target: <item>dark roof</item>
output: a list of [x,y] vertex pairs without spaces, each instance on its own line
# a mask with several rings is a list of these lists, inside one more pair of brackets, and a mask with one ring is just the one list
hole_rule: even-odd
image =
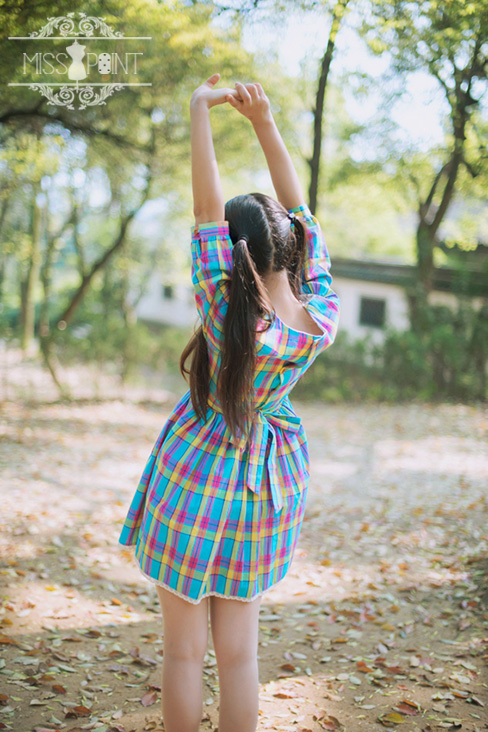
[[[364,281],[379,282],[404,287],[415,284],[417,270],[415,265],[399,264],[377,261],[352,259],[332,257],[331,276]],[[443,267],[434,269],[433,286],[436,291],[451,292],[458,294],[467,294],[473,297],[478,296],[488,296],[488,272],[468,270],[464,271]]]

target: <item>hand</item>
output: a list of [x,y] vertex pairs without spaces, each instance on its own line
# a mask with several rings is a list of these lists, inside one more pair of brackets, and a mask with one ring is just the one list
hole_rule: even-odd
[[220,73],[215,73],[193,92],[190,103],[190,107],[202,104],[209,109],[215,105],[222,104],[228,101],[228,97],[233,98],[238,96],[237,91],[229,88],[214,89],[214,87],[220,77]]
[[269,100],[259,82],[246,84],[236,82],[235,86],[239,96],[228,94],[225,99],[230,104],[254,124],[272,119]]

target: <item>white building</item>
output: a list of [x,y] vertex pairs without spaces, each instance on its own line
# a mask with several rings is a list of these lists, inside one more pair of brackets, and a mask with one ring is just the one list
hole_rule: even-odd
[[135,307],[138,319],[152,323],[158,323],[167,325],[187,327],[196,322],[197,316],[193,287],[191,283],[166,283],[160,272],[154,271],[149,279],[146,292]]
[[[415,265],[395,264],[363,260],[345,259],[335,257],[332,265],[333,287],[341,299],[341,312],[340,329],[347,332],[353,340],[368,336],[381,343],[386,327],[401,331],[409,328],[409,305],[407,288],[415,282],[416,270]],[[455,292],[459,290],[459,272],[455,269],[443,267],[434,270],[433,289],[429,297],[430,304],[457,307],[458,298]],[[468,293],[474,307],[480,307],[484,298],[488,298],[488,276],[480,271],[471,271],[469,277]]]
[[[335,257],[332,264],[333,288],[339,296],[341,303],[340,331],[347,332],[353,340],[368,336],[378,343],[382,341],[387,327],[405,331],[409,325],[409,309],[406,288],[416,278],[414,265],[393,264],[363,260],[343,259]],[[199,324],[194,299],[194,292],[191,283],[165,283],[160,274],[154,272],[149,282],[147,291],[137,306],[137,317],[144,321],[175,326],[191,327]],[[434,287],[430,297],[432,303],[456,307],[457,297],[453,293],[458,275],[457,269],[439,268],[435,270]],[[469,294],[475,307],[479,307],[483,299],[488,297],[488,277],[480,271],[470,273]]]

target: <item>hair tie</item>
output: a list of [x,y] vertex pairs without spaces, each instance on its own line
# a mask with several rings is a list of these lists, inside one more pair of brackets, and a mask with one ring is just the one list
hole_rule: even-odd
[[287,212],[287,216],[290,221],[290,228],[294,233],[295,227],[295,223],[297,220],[297,218],[295,214],[290,212]]
[[247,236],[243,235],[244,236],[240,236],[239,239],[245,242],[246,248],[248,244],[248,240]]

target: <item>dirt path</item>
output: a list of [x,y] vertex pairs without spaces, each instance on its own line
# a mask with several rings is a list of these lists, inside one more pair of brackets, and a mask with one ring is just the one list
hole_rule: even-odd
[[[260,730],[343,730],[350,732],[400,728],[404,732],[456,729],[472,732],[488,729],[488,410],[462,406],[307,406],[294,402],[308,433],[313,474],[298,551],[286,579],[263,598],[260,625]],[[0,548],[2,556],[0,728],[21,732],[44,728],[74,730],[161,730],[160,692],[163,637],[155,588],[132,565],[132,554],[117,543],[121,524],[147,456],[175,400],[157,406],[117,400],[105,403],[82,402],[72,405],[2,403],[2,510]],[[216,730],[218,717],[218,678],[211,642],[205,668],[205,708],[202,730]]]

